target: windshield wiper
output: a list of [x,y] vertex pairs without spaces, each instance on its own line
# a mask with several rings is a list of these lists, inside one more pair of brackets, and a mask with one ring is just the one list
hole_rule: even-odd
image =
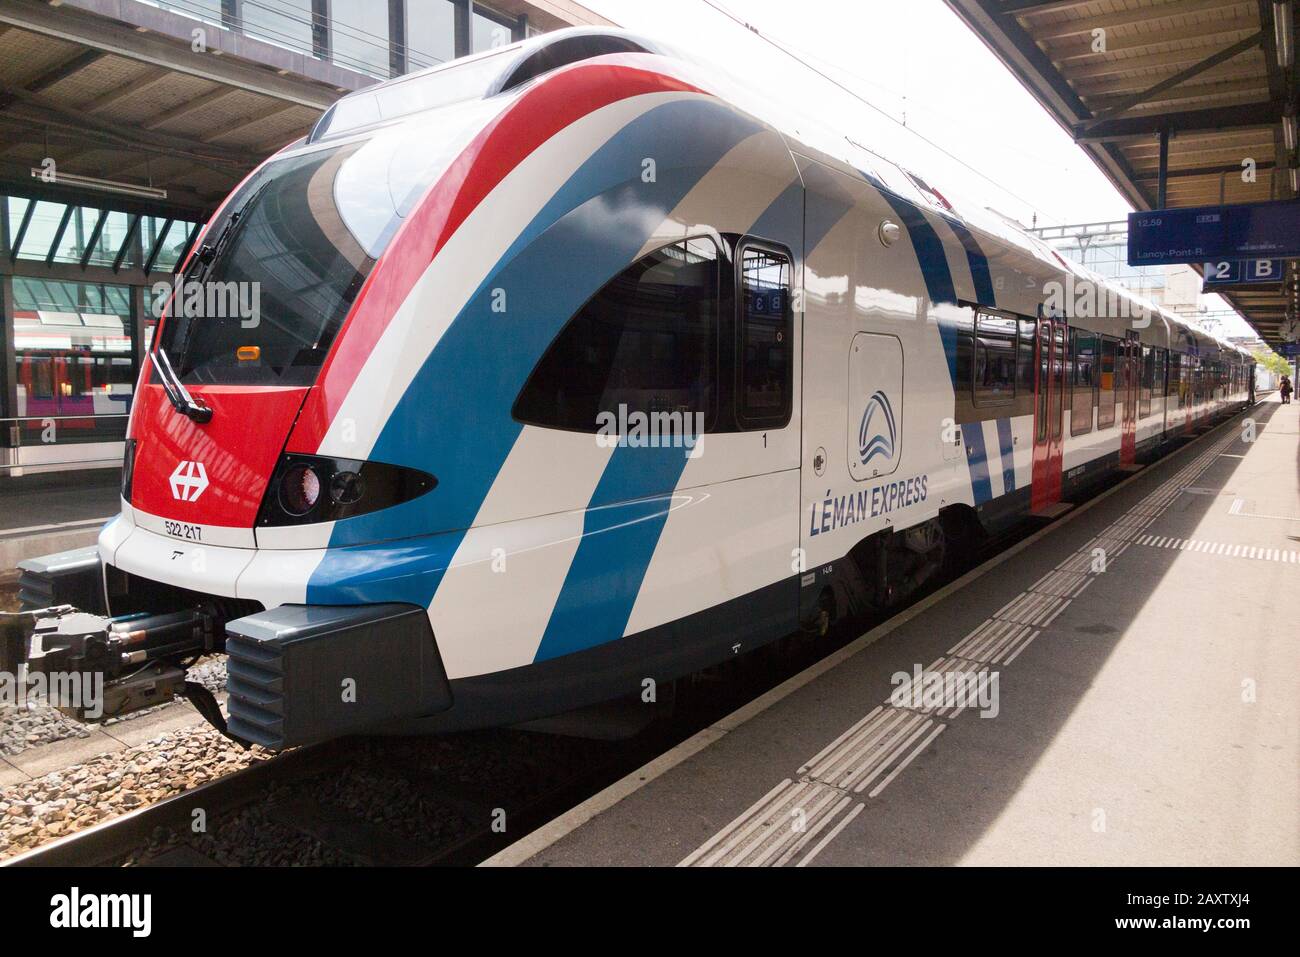
[[[186,275],[189,281],[204,284],[229,243],[234,239],[239,230],[239,225],[255,202],[270,185],[271,179],[265,179],[227,219],[220,232],[211,243],[204,242],[194,254],[194,260]],[[179,345],[178,360],[184,365],[194,329],[195,318],[191,317],[186,322],[183,338]],[[179,378],[173,377],[178,386]]]
[[166,395],[175,409],[199,424],[204,424],[212,420],[213,412],[211,408],[196,402],[175,373],[166,354],[160,346],[149,352],[150,359],[158,373]]
[[266,179],[255,188],[236,210],[232,211],[216,238],[210,243],[204,243],[195,254],[196,261],[201,270],[194,278],[200,282],[205,281],[221,254],[237,232],[238,225],[260,196],[269,186],[272,180]]

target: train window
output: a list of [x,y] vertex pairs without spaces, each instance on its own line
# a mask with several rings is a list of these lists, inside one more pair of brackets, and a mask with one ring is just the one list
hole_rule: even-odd
[[[26,386],[28,398],[47,399],[54,399],[54,389],[53,360],[48,357],[32,357],[27,360],[28,381]],[[20,383],[19,388],[23,388],[24,384]]]
[[1142,369],[1139,385],[1139,417],[1145,417],[1151,415],[1152,405],[1152,395],[1156,379],[1156,348],[1149,346],[1141,346]]
[[1153,378],[1150,392],[1151,398],[1151,411],[1155,414],[1162,414],[1165,408],[1167,357],[1166,349],[1161,348],[1153,348]]
[[1076,328],[1071,330],[1072,350],[1071,435],[1078,435],[1092,431],[1098,369],[1097,336],[1090,332]]
[[1018,322],[1015,318],[980,310],[976,315],[973,355],[972,395],[975,406],[1001,405],[1012,402],[1016,395]]
[[737,419],[743,429],[761,429],[785,426],[791,416],[793,323],[790,296],[792,268],[790,258],[781,252],[746,244],[740,251],[740,312],[737,375]]
[[1116,415],[1116,391],[1119,385],[1116,360],[1118,341],[1109,337],[1101,337],[1101,352],[1100,373],[1098,381],[1098,406],[1097,429],[1110,427],[1114,424]]
[[954,389],[958,402],[963,401],[972,394],[972,334],[968,331],[962,330],[957,333],[955,348],[956,357]]
[[1022,318],[1019,322],[1019,337],[1017,369],[1017,388],[1019,393],[1028,396],[1033,394],[1034,388],[1034,340],[1036,329],[1036,322]]
[[[536,366],[513,406],[515,420],[544,427],[596,433],[612,418],[619,423],[634,423],[643,416],[670,416],[675,412],[701,416],[707,432],[716,416],[719,291],[719,252],[709,239],[694,239],[661,248],[646,256],[612,279],[569,320]],[[694,428],[697,420],[653,418],[674,428]]]
[[[333,184],[343,162],[359,148],[356,144],[304,154],[270,163],[235,194],[222,217],[211,225],[203,250],[190,259],[183,301],[175,298],[160,334],[161,344],[183,382],[254,385],[304,385],[312,382],[374,262],[360,247],[344,223],[335,204]],[[246,347],[257,347],[259,357],[253,361],[239,357]]]

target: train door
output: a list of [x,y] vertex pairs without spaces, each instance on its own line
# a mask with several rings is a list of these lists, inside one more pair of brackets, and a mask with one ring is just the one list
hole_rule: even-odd
[[1036,335],[1035,410],[1031,497],[1031,512],[1052,517],[1061,512],[1063,453],[1063,416],[1065,357],[1067,327],[1062,323],[1044,319],[1039,321]]
[[1138,412],[1138,391],[1140,375],[1141,346],[1138,340],[1131,334],[1120,344],[1119,366],[1122,408],[1120,462],[1121,468],[1136,465],[1136,428]]

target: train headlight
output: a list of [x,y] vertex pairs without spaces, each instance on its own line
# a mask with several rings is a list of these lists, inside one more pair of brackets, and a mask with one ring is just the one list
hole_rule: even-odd
[[286,453],[280,459],[262,502],[257,521],[259,527],[296,525],[340,520],[399,504],[417,497],[433,489],[438,484],[435,477],[420,470],[383,463]]
[[314,509],[320,497],[321,483],[319,475],[310,465],[297,464],[286,470],[280,483],[280,502],[285,511],[290,515],[296,517],[304,516]]
[[330,482],[329,492],[331,501],[338,505],[353,505],[357,503],[364,497],[365,489],[365,482],[358,472],[343,470],[335,473]]

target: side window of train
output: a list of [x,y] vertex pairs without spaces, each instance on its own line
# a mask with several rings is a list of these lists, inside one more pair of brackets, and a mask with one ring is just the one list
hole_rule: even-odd
[[1140,346],[1142,363],[1141,374],[1139,382],[1139,416],[1145,417],[1151,414],[1152,408],[1152,396],[1156,381],[1156,350],[1154,346]]
[[1119,377],[1117,373],[1117,353],[1118,341],[1110,337],[1101,337],[1101,352],[1100,375],[1098,386],[1098,404],[1097,429],[1112,427],[1116,416],[1116,391],[1119,385]]
[[975,405],[981,407],[1009,404],[1015,400],[1018,357],[1018,320],[1013,317],[981,309],[976,312],[973,347],[972,399]]
[[792,408],[793,316],[791,305],[792,264],[789,255],[775,249],[747,242],[741,245],[738,258],[739,278],[739,306],[736,407],[738,424],[745,430],[780,428],[789,422]]
[[720,254],[711,239],[697,238],[666,246],[642,258],[607,283],[564,326],[534,369],[515,402],[512,413],[517,421],[544,427],[597,434],[612,422],[633,424],[644,416],[651,428],[696,429],[700,421],[708,432],[717,416]]
[[1164,348],[1156,347],[1153,350],[1153,382],[1151,394],[1153,402],[1153,411],[1159,412],[1164,409],[1163,397],[1166,393],[1167,352]]
[[1019,341],[1017,383],[1017,393],[1023,397],[1032,397],[1035,389],[1035,370],[1034,365],[1035,341],[1037,322],[1027,319],[1019,319]]
[[1098,372],[1098,350],[1097,335],[1086,330],[1073,327],[1070,331],[1072,343],[1073,367],[1071,390],[1071,436],[1091,432],[1093,428],[1093,413]]

